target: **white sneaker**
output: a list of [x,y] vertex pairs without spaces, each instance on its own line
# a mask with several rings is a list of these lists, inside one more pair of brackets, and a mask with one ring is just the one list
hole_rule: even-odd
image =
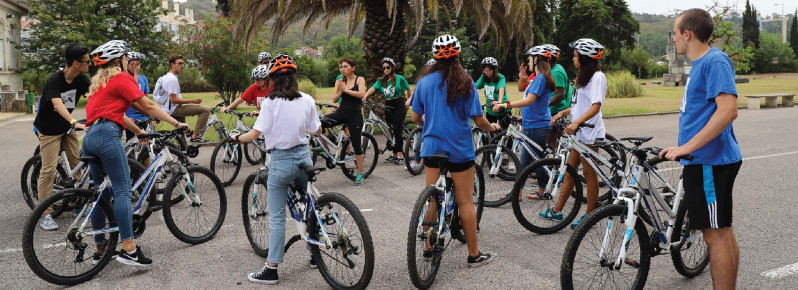
[[57,230],[59,227],[55,221],[53,220],[52,216],[48,214],[48,215],[40,219],[39,224],[41,228],[47,231]]

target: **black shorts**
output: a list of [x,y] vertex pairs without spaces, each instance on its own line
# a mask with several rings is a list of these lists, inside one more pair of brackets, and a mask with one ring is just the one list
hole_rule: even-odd
[[697,230],[711,228],[716,229],[732,226],[732,214],[733,204],[732,193],[735,180],[741,166],[742,161],[730,164],[717,166],[703,165],[685,165],[683,173],[683,183],[685,192],[684,205],[688,207],[688,215],[690,222],[690,229]]
[[431,168],[439,168],[443,165],[448,171],[453,173],[462,172],[469,169],[475,165],[475,161],[473,160],[461,163],[453,163],[448,161],[444,161],[440,158],[430,157],[424,157],[424,166]]

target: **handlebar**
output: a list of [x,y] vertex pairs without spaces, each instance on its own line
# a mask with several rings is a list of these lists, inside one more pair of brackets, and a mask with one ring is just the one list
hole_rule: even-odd
[[178,128],[168,132],[156,132],[138,135],[136,136],[140,139],[158,139],[173,136],[179,136],[179,134],[183,134],[188,128],[187,125],[186,127]]
[[385,110],[393,110],[394,108],[390,106],[376,104],[372,103],[364,102],[363,104],[373,109],[373,108],[377,108]]
[[221,107],[229,105],[229,102],[228,101],[224,101],[220,103],[213,107],[216,108],[221,108]]
[[322,108],[336,108],[337,110],[338,106],[330,105],[328,105],[330,104],[315,103],[316,106]]

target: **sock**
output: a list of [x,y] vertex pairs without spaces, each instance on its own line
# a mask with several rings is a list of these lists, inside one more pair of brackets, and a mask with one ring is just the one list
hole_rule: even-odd
[[132,255],[136,253],[137,251],[135,248],[134,251],[130,252],[132,251],[125,251],[127,254]]
[[266,268],[271,269],[272,269],[276,270],[277,268],[277,266],[271,266],[267,264],[266,263]]

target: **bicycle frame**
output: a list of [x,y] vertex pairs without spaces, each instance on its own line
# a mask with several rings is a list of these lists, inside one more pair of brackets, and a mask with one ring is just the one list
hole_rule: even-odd
[[[447,175],[448,171],[441,170],[439,178],[433,186],[444,193],[444,198],[443,203],[441,207],[442,209],[439,214],[439,222],[437,226],[437,237],[441,237],[450,231],[449,225],[445,225],[445,217],[452,214],[454,210],[454,191],[452,190],[447,192]],[[427,217],[427,211],[429,208],[429,202],[427,202],[427,205],[424,209],[421,214],[422,217]],[[421,228],[424,221],[424,218],[421,218],[417,227]]]
[[[330,140],[323,134],[317,135],[312,135],[312,138],[316,140],[320,144],[326,155],[325,157],[331,162],[337,164],[344,163],[352,160],[338,160],[341,155],[345,149],[342,145],[343,138],[348,138],[345,134],[344,130],[339,130],[337,137],[337,143]],[[336,152],[335,155],[332,154],[328,144],[334,148]]]
[[[377,117],[373,110],[370,110],[369,115],[365,122],[362,132],[366,132],[373,135],[375,125],[381,130],[387,139],[389,143],[394,144],[394,137],[391,131],[386,123],[381,119]],[[369,126],[371,132],[366,131],[366,126]]]

